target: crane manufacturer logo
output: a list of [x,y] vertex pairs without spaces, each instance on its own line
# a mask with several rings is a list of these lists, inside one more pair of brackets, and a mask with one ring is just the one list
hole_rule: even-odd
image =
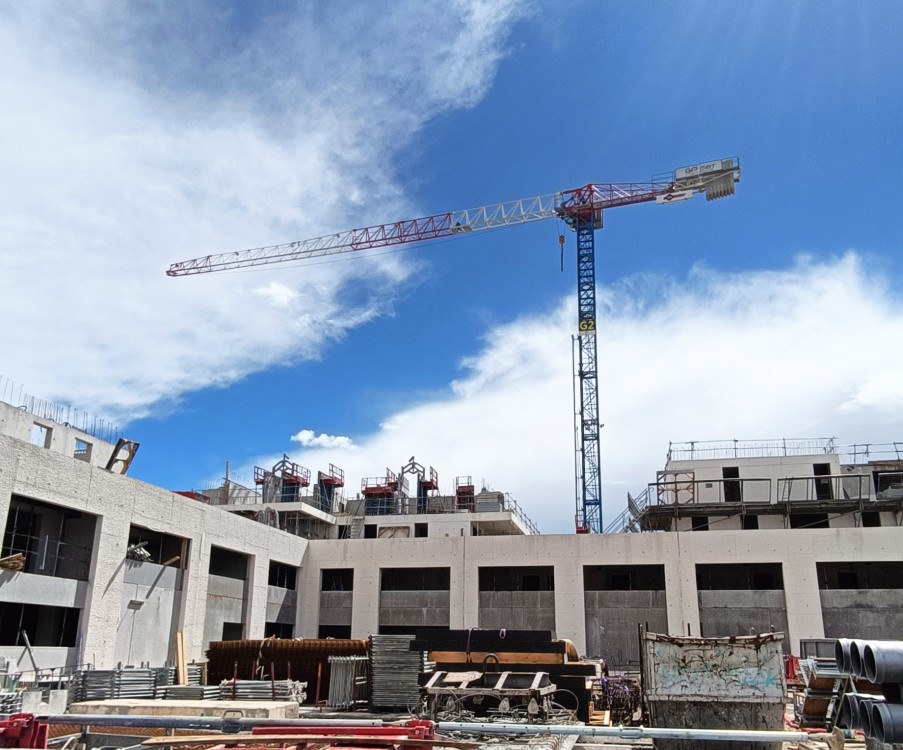
[[683,191],[676,191],[668,193],[664,195],[660,195],[656,197],[656,203],[661,204],[666,204],[679,202],[688,200],[692,198],[695,192],[691,190],[685,190]]

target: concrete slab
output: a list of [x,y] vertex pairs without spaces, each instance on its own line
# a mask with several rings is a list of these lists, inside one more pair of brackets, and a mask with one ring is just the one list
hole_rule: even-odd
[[299,718],[299,705],[292,701],[241,701],[237,700],[199,701],[137,699],[111,699],[100,701],[88,701],[70,704],[69,713],[78,714],[164,716],[222,716],[225,711],[240,711],[243,718]]

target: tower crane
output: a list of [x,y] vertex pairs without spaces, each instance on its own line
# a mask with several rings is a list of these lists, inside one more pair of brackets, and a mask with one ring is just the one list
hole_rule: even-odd
[[346,231],[300,241],[200,257],[171,264],[166,274],[176,277],[318,258],[339,254],[467,235],[474,232],[557,218],[576,234],[578,315],[576,341],[575,386],[579,393],[579,407],[575,402],[576,472],[577,496],[575,521],[577,533],[602,533],[597,364],[596,323],[595,231],[601,229],[603,210],[653,201],[659,204],[678,203],[704,192],[708,201],[732,195],[740,178],[739,158],[731,157],[680,168],[645,182],[619,183],[593,183],[561,192]]

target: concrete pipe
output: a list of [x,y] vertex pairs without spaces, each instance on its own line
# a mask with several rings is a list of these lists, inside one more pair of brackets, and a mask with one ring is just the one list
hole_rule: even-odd
[[834,652],[836,667],[839,672],[843,674],[851,674],[851,658],[850,651],[851,639],[842,638],[835,641]]
[[892,703],[903,703],[903,684],[897,683],[885,683],[881,685],[883,694],[887,702]]
[[861,727],[859,719],[859,709],[860,695],[853,693],[848,693],[844,695],[841,709],[841,722],[847,729],[858,729]]
[[875,702],[872,708],[872,724],[873,736],[883,743],[892,744],[903,743],[903,705],[883,702]]
[[903,641],[869,641],[865,643],[863,658],[863,673],[868,680],[877,684],[882,684],[886,682],[903,682]]

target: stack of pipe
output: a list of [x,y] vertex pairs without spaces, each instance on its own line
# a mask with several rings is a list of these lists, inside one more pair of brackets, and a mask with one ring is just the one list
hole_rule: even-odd
[[871,641],[852,639],[838,639],[835,644],[835,659],[839,671],[879,687],[880,695],[859,693],[846,693],[841,711],[842,720],[847,722],[849,728],[862,730],[867,738],[873,738],[884,744],[903,743],[903,641]]

